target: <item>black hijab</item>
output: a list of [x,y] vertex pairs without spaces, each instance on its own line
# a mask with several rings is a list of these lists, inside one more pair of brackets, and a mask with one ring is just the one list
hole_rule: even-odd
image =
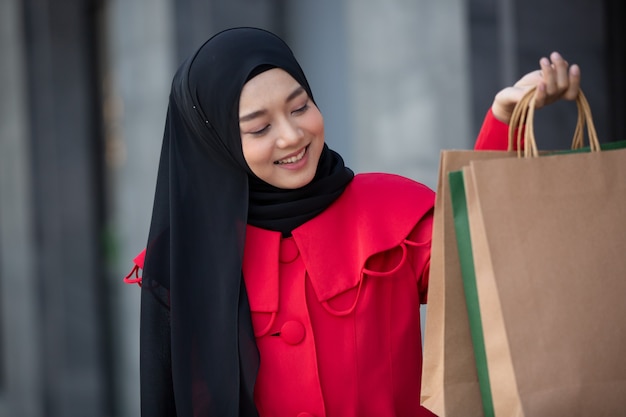
[[190,417],[210,416],[231,417],[257,415],[253,400],[253,390],[259,359],[252,328],[246,291],[241,275],[246,223],[288,234],[296,227],[320,213],[340,195],[353,176],[339,155],[325,146],[313,182],[298,190],[281,190],[262,181],[253,175],[243,158],[239,127],[239,97],[246,80],[269,68],[281,68],[297,80],[313,100],[307,80],[289,48],[281,39],[266,31],[253,28],[237,28],[220,32],[209,40],[179,68],[173,80],[163,141],[143,277],[141,333],[141,386],[142,416],[167,416]]

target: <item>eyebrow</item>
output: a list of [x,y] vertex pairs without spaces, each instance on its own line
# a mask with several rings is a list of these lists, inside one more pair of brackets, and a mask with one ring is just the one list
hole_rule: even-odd
[[[239,118],[240,123],[246,122],[265,114],[268,111],[264,110],[259,110],[248,114]],[[299,86],[286,98],[285,103],[287,103],[299,96],[306,90],[301,86]]]

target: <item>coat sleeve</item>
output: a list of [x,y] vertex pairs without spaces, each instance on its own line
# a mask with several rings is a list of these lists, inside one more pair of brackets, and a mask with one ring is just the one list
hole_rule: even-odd
[[[486,114],[480,131],[476,140],[474,148],[476,150],[499,150],[506,151],[508,148],[508,135],[509,125],[500,121],[495,117],[490,108]],[[515,143],[514,149],[515,151],[517,147]]]

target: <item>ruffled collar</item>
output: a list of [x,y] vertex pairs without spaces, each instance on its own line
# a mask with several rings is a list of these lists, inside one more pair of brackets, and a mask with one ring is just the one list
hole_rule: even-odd
[[[358,174],[338,199],[322,213],[292,231],[292,236],[297,246],[317,297],[321,303],[357,285],[366,262],[372,255],[394,248],[402,243],[422,217],[433,208],[434,194],[429,188],[404,177],[388,174]],[[280,233],[248,225],[243,265],[243,271],[252,310],[259,311],[275,311],[278,306],[278,279],[280,246],[282,237]]]

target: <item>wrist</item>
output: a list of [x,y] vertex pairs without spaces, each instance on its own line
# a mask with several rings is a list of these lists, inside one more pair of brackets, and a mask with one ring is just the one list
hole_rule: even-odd
[[497,98],[496,98],[493,103],[491,107],[492,113],[495,118],[501,122],[506,123],[504,124],[509,124],[511,117],[513,109],[509,108],[511,106],[506,106],[499,102]]

